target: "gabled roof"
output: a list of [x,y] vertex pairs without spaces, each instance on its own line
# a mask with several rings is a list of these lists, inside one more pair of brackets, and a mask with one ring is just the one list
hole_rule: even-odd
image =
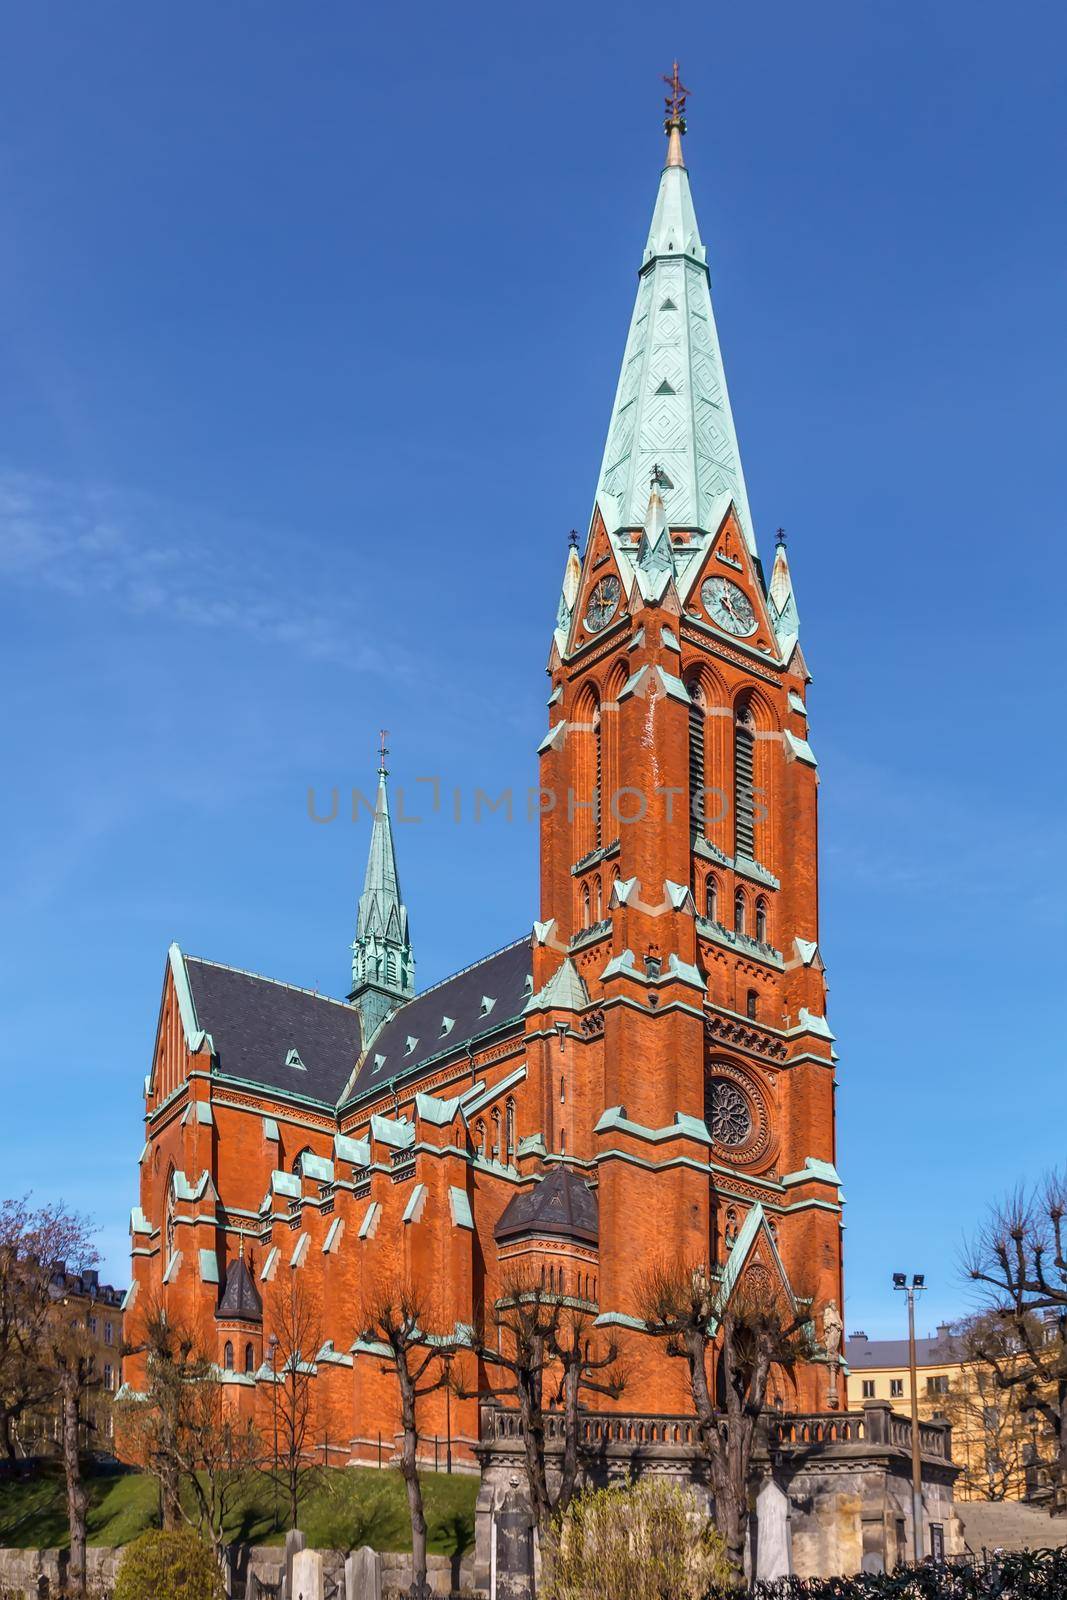
[[228,1267],[224,1290],[215,1314],[217,1319],[226,1320],[262,1321],[262,1301],[243,1256],[238,1256]]
[[594,1193],[584,1181],[568,1167],[560,1166],[543,1178],[531,1189],[516,1194],[505,1209],[494,1229],[494,1237],[499,1244],[532,1235],[556,1237],[596,1246],[599,1238],[598,1204]]
[[[201,1028],[210,1033],[220,1074],[334,1106],[352,1073],[361,1051],[359,1012],[353,1006],[311,991],[186,955],[184,963]],[[286,1064],[292,1050],[302,1066]]]
[[528,981],[533,961],[529,934],[427,990],[402,1006],[388,1021],[374,1039],[356,1079],[344,1099],[347,1105],[380,1091],[394,1079],[407,1081],[432,1059],[463,1055],[469,1042],[485,1034],[498,1032],[510,1023],[518,1023],[529,994]]

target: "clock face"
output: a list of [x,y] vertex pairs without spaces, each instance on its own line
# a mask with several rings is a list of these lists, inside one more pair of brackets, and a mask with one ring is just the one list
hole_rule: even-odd
[[701,600],[710,619],[723,630],[737,636],[746,636],[754,632],[757,626],[757,619],[750,601],[742,589],[726,578],[715,577],[705,580],[701,588]]
[[621,582],[615,575],[607,575],[598,581],[591,592],[585,618],[585,626],[592,632],[600,631],[611,621],[617,610],[621,595]]

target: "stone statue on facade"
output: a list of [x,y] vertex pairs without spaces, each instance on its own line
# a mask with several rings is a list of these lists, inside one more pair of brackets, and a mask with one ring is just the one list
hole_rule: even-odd
[[836,1410],[838,1403],[838,1380],[844,1324],[835,1299],[831,1299],[827,1303],[823,1313],[823,1340],[828,1368],[828,1402],[830,1407]]

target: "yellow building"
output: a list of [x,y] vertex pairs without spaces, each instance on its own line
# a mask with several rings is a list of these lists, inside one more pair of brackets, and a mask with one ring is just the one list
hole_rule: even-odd
[[[1047,1480],[1043,1467],[1049,1451],[1040,1420],[1032,1413],[1023,1413],[1013,1392],[999,1387],[990,1366],[966,1357],[949,1324],[939,1324],[935,1336],[915,1339],[919,1418],[951,1421],[953,1459],[962,1469],[954,1491],[960,1500],[1044,1500]],[[866,1399],[890,1401],[896,1411],[910,1416],[911,1396],[907,1339],[873,1340],[858,1331],[845,1340],[848,1409],[860,1409]]]

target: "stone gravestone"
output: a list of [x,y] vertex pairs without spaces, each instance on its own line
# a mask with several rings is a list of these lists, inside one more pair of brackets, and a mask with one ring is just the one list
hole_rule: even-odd
[[499,1600],[534,1600],[533,1519],[529,1502],[513,1480],[512,1485],[503,1495],[495,1514],[496,1538],[496,1593]]
[[289,1591],[289,1600],[324,1600],[324,1579],[322,1555],[318,1552],[305,1549],[296,1553],[293,1560],[291,1585]]
[[345,1600],[382,1600],[382,1564],[380,1554],[369,1547],[364,1546],[349,1555],[345,1563]]
[[304,1550],[306,1546],[306,1537],[299,1529],[287,1531],[285,1541],[285,1588],[284,1593],[287,1600],[291,1600],[294,1594],[293,1583],[293,1565],[296,1555]]
[[756,1500],[757,1523],[756,1580],[773,1580],[792,1575],[790,1513],[788,1496],[772,1477],[767,1477],[760,1489]]

